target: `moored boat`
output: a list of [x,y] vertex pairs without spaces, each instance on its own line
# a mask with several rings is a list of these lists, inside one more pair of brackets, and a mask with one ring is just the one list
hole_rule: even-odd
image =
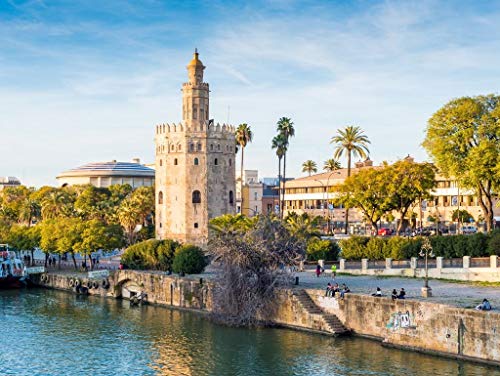
[[22,260],[18,258],[15,252],[9,250],[9,246],[6,244],[0,244],[0,289],[20,288],[26,285],[26,272],[24,264]]

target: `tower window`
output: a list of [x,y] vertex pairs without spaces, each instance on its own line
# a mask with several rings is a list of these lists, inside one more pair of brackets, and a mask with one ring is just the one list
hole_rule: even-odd
[[219,143],[217,146],[218,151],[222,150],[221,149],[221,147]]
[[158,204],[163,204],[163,194],[161,190],[158,195]]
[[194,145],[192,142],[190,145],[190,151],[193,152],[194,150]]
[[200,191],[196,190],[192,192],[192,202],[193,204],[197,204],[201,203],[201,196]]
[[200,118],[202,121],[205,117],[204,113],[204,109],[202,107],[200,110]]
[[210,150],[213,151],[213,144],[210,144]]
[[198,143],[197,146],[197,150],[199,151],[203,150],[202,149],[201,143]]
[[230,205],[234,205],[234,196],[233,191],[229,191],[229,203]]
[[232,159],[229,159],[229,166],[232,166]]
[[197,106],[195,105],[193,105],[193,119],[197,119]]
[[199,165],[199,159],[198,158],[194,158],[194,165]]
[[219,159],[215,158],[214,163],[216,165],[218,165],[218,160]]
[[177,147],[177,150],[180,151],[181,151],[181,148],[182,150],[180,143]]
[[160,159],[159,162],[159,166],[162,166],[162,159]]
[[174,146],[172,143],[171,147],[171,151],[174,151]]
[[194,228],[198,229],[196,228],[198,228],[198,223],[194,223]]
[[176,157],[174,160],[174,165],[178,165],[178,160]]

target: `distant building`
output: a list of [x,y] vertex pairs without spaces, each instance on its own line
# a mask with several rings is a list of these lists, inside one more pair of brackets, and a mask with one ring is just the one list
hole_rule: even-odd
[[[236,191],[237,193],[237,212],[245,215],[249,217],[262,213],[262,201],[264,185],[258,179],[258,170],[244,170],[243,177],[243,193],[240,192],[240,176],[237,177]],[[243,198],[243,208],[242,205],[241,198]]]
[[66,171],[57,176],[57,180],[60,186],[77,185],[85,185],[89,184],[98,187],[108,187],[112,185],[123,184],[129,184],[133,189],[144,186],[150,187],[154,186],[155,174],[155,170],[140,164],[140,159],[135,159],[131,162],[119,162],[115,160],[108,162],[99,162],[86,164],[77,168]]
[[14,177],[0,177],[0,190],[3,190],[4,188],[11,187],[20,186],[21,184],[20,180],[18,178]]

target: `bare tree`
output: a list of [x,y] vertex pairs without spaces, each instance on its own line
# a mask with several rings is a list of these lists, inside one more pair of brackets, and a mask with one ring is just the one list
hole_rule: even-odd
[[267,216],[261,216],[250,229],[244,226],[237,232],[232,225],[230,229],[225,229],[219,225],[209,245],[208,250],[213,259],[213,263],[217,270],[212,296],[213,308],[212,316],[216,321],[235,326],[249,326],[265,322],[275,309],[276,295],[276,288],[288,286],[292,283],[294,270],[299,261],[303,259],[305,245],[303,241],[294,236],[290,232],[279,219]]

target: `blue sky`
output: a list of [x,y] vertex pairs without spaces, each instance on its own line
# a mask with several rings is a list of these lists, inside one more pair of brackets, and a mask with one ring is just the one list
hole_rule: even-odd
[[428,158],[421,145],[427,119],[450,98],[500,92],[500,1],[302,1],[284,0],[241,2],[235,1],[114,1],[0,0],[0,175],[18,176],[27,185],[55,184],[55,177],[59,172],[89,162],[115,159],[128,161],[136,156],[149,163],[154,160],[154,124],[181,121],[181,85],[187,79],[185,67],[196,46],[206,67],[205,80],[211,84],[211,118],[236,125],[244,121],[251,125],[256,138],[246,151],[246,168],[259,169],[261,177],[276,175],[277,163],[269,144],[280,116],[292,117],[297,135],[291,142],[287,163],[289,175],[301,176],[301,163],[311,158],[321,166],[333,153],[329,140],[339,128],[353,124],[362,127],[372,142],[370,149],[374,163],[396,160],[412,153],[419,161]]

